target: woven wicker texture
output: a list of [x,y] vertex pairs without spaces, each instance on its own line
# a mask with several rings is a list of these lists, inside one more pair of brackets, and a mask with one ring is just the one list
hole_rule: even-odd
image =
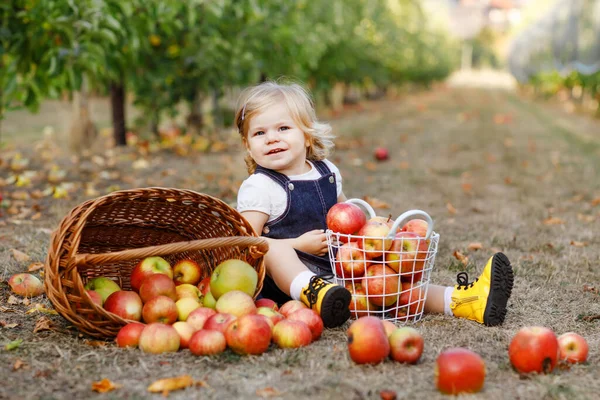
[[208,276],[221,261],[234,258],[246,261],[257,270],[259,278],[256,295],[260,292],[265,274],[263,257],[268,249],[266,239],[257,236],[247,221],[235,210],[222,201],[209,195],[187,190],[164,188],[143,188],[113,192],[105,196],[84,202],[70,211],[62,220],[57,230],[53,233],[45,265],[45,286],[47,295],[58,312],[81,331],[93,337],[104,338],[113,338],[127,321],[95,305],[85,291],[84,286],[90,279],[102,276],[115,280],[123,290],[130,290],[130,272],[140,260],[149,256],[162,256],[173,265],[179,260],[188,258],[196,261],[203,268],[203,276]]

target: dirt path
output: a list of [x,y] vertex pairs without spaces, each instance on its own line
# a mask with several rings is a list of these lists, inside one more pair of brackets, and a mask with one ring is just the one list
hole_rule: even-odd
[[[425,338],[425,353],[417,366],[405,366],[389,362],[373,367],[354,366],[348,358],[343,328],[326,331],[322,339],[299,352],[274,349],[260,357],[237,357],[230,353],[214,358],[197,358],[186,351],[171,355],[151,356],[117,349],[111,344],[95,347],[77,334],[60,316],[47,315],[58,330],[31,332],[42,313],[25,314],[26,305],[9,303],[6,283],[0,284],[0,323],[0,344],[23,338],[20,348],[10,351],[0,350],[0,398],[147,398],[146,387],[158,378],[187,374],[207,384],[171,394],[170,398],[254,398],[279,393],[278,399],[323,398],[377,399],[382,389],[396,390],[399,398],[441,398],[433,386],[434,362],[442,348],[464,346],[481,354],[487,365],[486,390],[472,398],[594,399],[600,389],[598,320],[588,322],[582,317],[600,314],[600,297],[597,291],[600,278],[600,240],[597,235],[600,224],[600,123],[526,101],[509,92],[489,89],[439,88],[404,99],[367,103],[362,110],[350,110],[331,122],[339,137],[338,149],[332,159],[339,164],[347,197],[370,196],[390,206],[376,210],[381,215],[398,214],[413,207],[428,211],[441,238],[432,282],[453,285],[458,271],[466,270],[474,280],[488,257],[498,250],[508,255],[515,269],[515,286],[504,326],[491,328],[445,316],[428,314],[417,326]],[[216,195],[233,205],[236,185],[246,174],[236,149],[222,153],[179,157],[161,153],[149,161],[149,168],[133,170],[131,158],[116,156],[118,175],[95,188],[104,190],[114,184],[121,188],[154,185],[184,187]],[[588,338],[591,353],[589,363],[547,375],[522,379],[509,367],[507,345],[518,328],[543,324],[558,334],[573,330]],[[44,261],[49,238],[48,230],[54,228],[67,210],[88,197],[82,189],[68,200],[42,204],[44,212],[40,220],[16,222],[6,215],[0,225],[1,278],[26,268],[30,262],[17,263],[12,257],[11,248],[30,254],[33,261]],[[124,386],[104,396],[91,391],[91,383],[105,378]],[[391,160],[375,164],[371,151],[380,144],[390,149]],[[457,250],[469,258],[466,267],[452,255]],[[481,250],[468,250],[471,243],[481,243]],[[596,292],[584,289],[594,285]]]

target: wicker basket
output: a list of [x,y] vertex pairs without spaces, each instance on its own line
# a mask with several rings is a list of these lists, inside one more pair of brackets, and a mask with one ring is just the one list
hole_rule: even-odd
[[81,331],[93,337],[104,338],[114,337],[122,326],[129,322],[93,303],[83,287],[92,278],[104,276],[115,280],[123,290],[131,290],[130,281],[131,269],[142,259],[148,256],[162,256],[172,264],[181,259],[192,258],[203,268],[203,276],[208,276],[221,261],[234,258],[245,260],[258,271],[258,286],[255,296],[260,292],[265,274],[263,257],[268,249],[266,240],[256,235],[251,226],[238,212],[219,199],[195,191],[166,188],[142,188],[131,190],[118,191],[83,203],[73,209],[64,217],[57,230],[53,233],[46,261],[44,282],[47,295],[58,312]]

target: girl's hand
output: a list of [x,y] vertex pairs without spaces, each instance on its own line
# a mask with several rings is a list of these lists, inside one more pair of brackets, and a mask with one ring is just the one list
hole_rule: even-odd
[[323,256],[328,252],[327,241],[325,232],[321,229],[317,229],[305,233],[294,240],[294,247],[298,250],[311,254],[319,256]]

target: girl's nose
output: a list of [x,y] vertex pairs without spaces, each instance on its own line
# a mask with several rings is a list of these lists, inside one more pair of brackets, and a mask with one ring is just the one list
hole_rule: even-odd
[[275,142],[279,140],[279,133],[275,130],[268,129],[266,133],[267,141],[268,143]]

